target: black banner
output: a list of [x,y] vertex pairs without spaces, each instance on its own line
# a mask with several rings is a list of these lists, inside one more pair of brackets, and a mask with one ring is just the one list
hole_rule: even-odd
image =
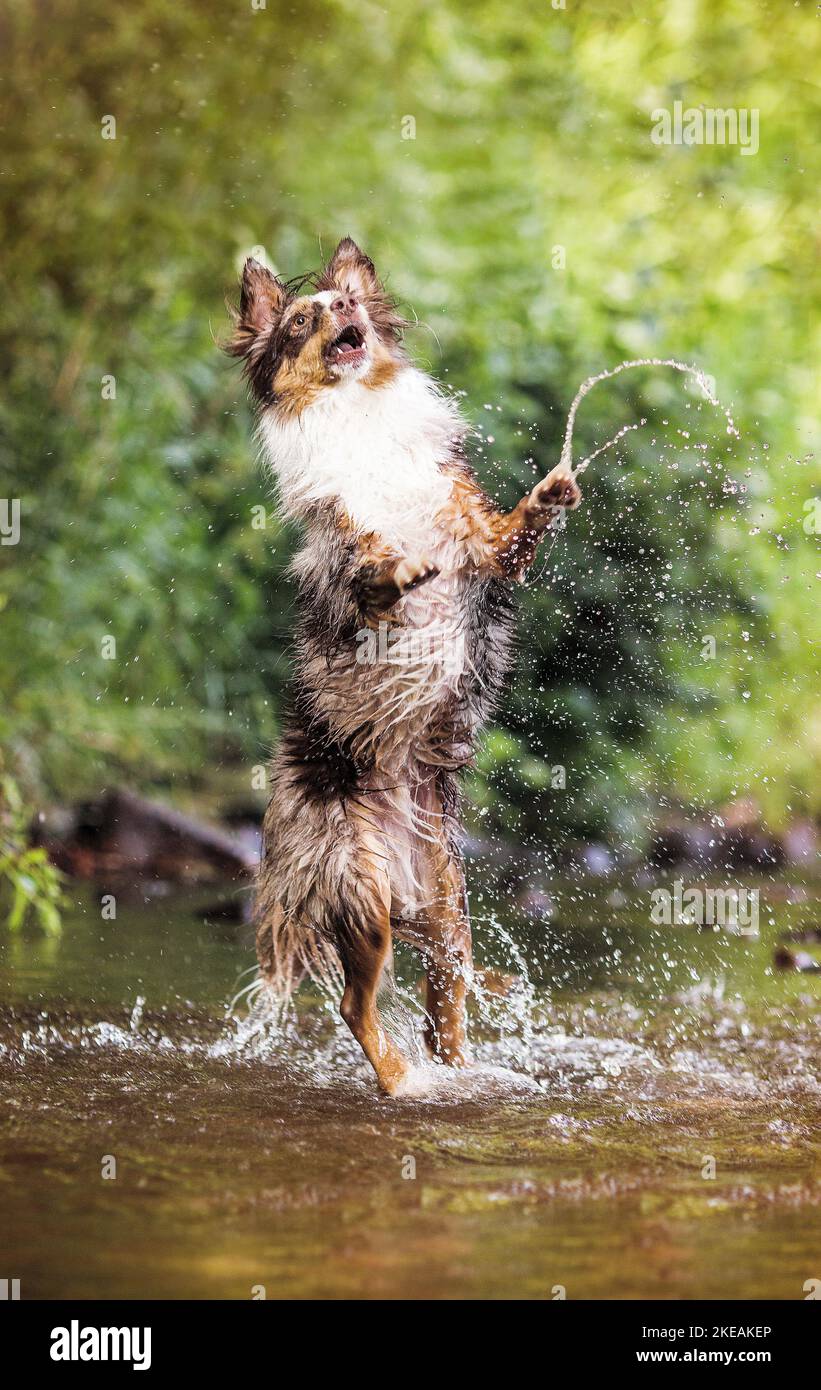
[[[818,1340],[819,1316],[803,1303],[741,1302],[660,1303],[551,1301],[547,1303],[516,1303],[516,1338],[508,1327],[512,1300],[481,1306],[481,1326],[470,1332],[477,1305],[444,1303],[438,1312],[427,1302],[422,1325],[415,1305],[383,1304],[377,1316],[372,1303],[301,1304],[252,1302],[30,1302],[9,1300],[0,1307],[5,1361],[37,1375],[94,1377],[96,1373],[163,1375],[182,1367],[187,1374],[266,1370],[275,1376],[278,1362],[305,1354],[312,1377],[327,1363],[329,1370],[345,1363],[352,1334],[363,1352],[370,1336],[395,1335],[398,1348],[413,1327],[415,1344],[420,1330],[454,1335],[454,1353],[468,1368],[477,1354],[487,1355],[494,1330],[505,1337],[494,1353],[519,1363],[518,1338],[545,1335],[546,1373],[560,1354],[563,1367],[575,1365],[580,1372],[603,1369],[652,1374],[668,1366],[752,1366],[778,1372],[805,1367]],[[321,1320],[322,1337],[309,1337],[304,1349],[298,1345],[310,1316]]]

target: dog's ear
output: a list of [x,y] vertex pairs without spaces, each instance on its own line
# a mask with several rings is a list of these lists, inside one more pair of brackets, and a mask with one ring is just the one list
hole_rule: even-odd
[[232,355],[240,357],[247,356],[261,337],[267,333],[281,315],[289,300],[288,290],[268,269],[252,258],[247,258],[243,269],[239,310],[233,313],[235,324],[234,335],[226,348]]
[[397,310],[396,300],[387,292],[377,274],[373,263],[350,237],[341,240],[329,262],[318,278],[317,287],[320,291],[332,289],[353,291],[364,302],[375,330],[384,343],[397,355],[401,355],[396,346],[401,340],[406,323]]
[[342,290],[351,290],[363,299],[384,293],[383,288],[371,260],[350,237],[345,237],[339,243],[333,255],[321,275],[321,289],[334,288]]

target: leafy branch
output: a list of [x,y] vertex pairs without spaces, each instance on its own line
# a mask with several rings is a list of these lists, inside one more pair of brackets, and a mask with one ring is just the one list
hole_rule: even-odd
[[10,904],[7,915],[9,930],[18,931],[32,912],[44,931],[52,935],[59,934],[61,928],[60,909],[62,897],[62,876],[57,868],[50,862],[44,849],[28,843],[26,810],[17,784],[9,774],[0,773],[0,888],[5,881],[10,891]]

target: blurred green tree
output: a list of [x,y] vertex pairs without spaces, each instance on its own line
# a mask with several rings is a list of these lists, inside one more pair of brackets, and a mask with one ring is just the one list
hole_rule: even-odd
[[[228,9],[212,0],[188,8],[147,0],[126,9],[94,0],[11,0],[2,19],[4,155],[0,204],[8,286],[0,303],[3,403],[0,407],[0,493],[21,500],[21,540],[0,550],[4,663],[0,675],[0,734],[28,797],[75,797],[114,777],[181,792],[213,769],[259,758],[274,738],[288,662],[292,599],[284,576],[291,540],[277,521],[269,484],[257,469],[243,387],[216,345],[226,326],[223,300],[247,251],[261,245],[285,275],[312,268],[341,234],[356,235],[418,318],[411,345],[417,359],[459,390],[477,426],[476,462],[491,493],[508,502],[557,459],[567,407],[582,376],[637,353],[697,359],[736,411],[744,440],[731,450],[720,419],[668,374],[646,372],[599,387],[581,409],[577,451],[642,418],[649,423],[589,470],[585,501],[523,599],[520,674],[480,759],[472,794],[488,819],[525,838],[608,832],[628,843],[641,836],[657,797],[708,805],[745,790],[775,823],[818,805],[821,728],[810,639],[818,539],[802,525],[818,477],[811,472],[818,286],[813,274],[812,66],[818,43],[811,7],[715,0],[629,9],[602,0],[577,11],[448,0],[411,7],[357,0]],[[652,111],[676,101],[760,110],[760,151],[752,158],[729,146],[659,146],[650,141]],[[716,660],[701,659],[703,635],[716,636]],[[550,786],[554,766],[566,767],[566,788]]]

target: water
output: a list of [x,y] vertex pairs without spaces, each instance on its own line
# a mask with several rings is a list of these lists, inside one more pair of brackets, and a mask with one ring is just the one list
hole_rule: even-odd
[[[611,369],[604,369],[584,380],[576,392],[567,415],[559,463],[567,468],[577,479],[585,472],[591,463],[619,443],[629,434],[643,428],[647,423],[646,417],[623,425],[613,436],[597,447],[574,465],[573,456],[573,436],[578,408],[589,392],[597,385],[634,369],[650,367],[663,367],[672,369],[684,375],[697,385],[707,402],[724,415],[726,434],[734,439],[740,439],[740,433],[729,410],[722,406],[715,393],[713,382],[702,369],[671,358],[664,359],[654,357],[624,360]],[[564,507],[553,507],[551,527],[553,537],[541,567],[527,582],[528,588],[542,580],[558,537],[567,525],[567,513]],[[708,444],[701,442],[692,446],[703,451],[703,461],[706,467]],[[727,488],[736,492],[738,486],[728,481]],[[679,431],[685,438],[689,438],[689,431]]]
[[580,386],[571,404],[566,423],[560,459],[560,463],[568,465],[577,477],[586,470],[590,463],[621,440],[626,434],[639,428],[645,424],[645,420],[623,426],[615,435],[584,458],[574,468],[572,454],[573,434],[577,411],[583,399],[600,382],[614,378],[626,371],[646,367],[666,367],[690,376],[700,388],[706,400],[717,409],[722,410],[726,423],[726,433],[736,439],[740,437],[731,413],[723,408],[715,394],[710,378],[698,367],[683,363],[676,359],[643,358],[623,361],[614,368],[601,371],[587,378]]
[[[779,881],[762,882],[761,939],[649,925],[649,888],[584,881],[553,885],[553,918],[537,923],[475,889],[479,958],[511,970],[511,941],[531,978],[508,999],[491,996],[473,1025],[477,1066],[456,1078],[437,1068],[428,1097],[394,1102],[380,1096],[357,1048],[318,995],[303,1001],[299,1031],[276,1038],[223,1015],[253,954],[244,928],[208,924],[192,914],[189,898],[153,899],[103,923],[90,899],[76,904],[60,938],[3,935],[0,956],[0,1071],[3,1270],[22,1281],[22,1297],[249,1297],[262,1285],[269,1298],[549,1297],[562,1285],[569,1297],[796,1298],[819,1269],[821,1190],[817,1169],[821,1090],[818,1073],[819,976],[771,970],[774,938],[817,922],[812,897]],[[399,990],[412,1003],[417,997],[410,954],[398,960]],[[101,1177],[107,1154],[116,1158],[116,1180]],[[701,1176],[712,1157],[716,1177]]]

